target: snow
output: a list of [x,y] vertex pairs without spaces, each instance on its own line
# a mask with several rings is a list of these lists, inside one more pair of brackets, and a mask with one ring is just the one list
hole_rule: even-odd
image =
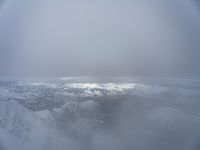
[[91,100],[87,100],[87,101],[80,103],[80,107],[85,110],[90,111],[91,111],[91,112],[96,110],[99,105],[97,105],[99,104]]
[[22,82],[18,82],[19,87],[20,85],[23,86],[30,86],[28,87],[34,86],[32,87],[36,86],[35,87],[43,86],[47,88],[57,88],[57,85],[52,83],[44,82],[37,82],[31,81],[33,82],[29,81],[26,81]]
[[133,83],[119,83],[121,84],[115,83],[107,83],[103,84],[93,83],[73,83],[71,84],[66,84],[66,87],[74,88],[87,89],[104,89],[109,91],[113,90],[116,91],[114,90],[118,91],[122,91],[126,89],[131,89],[135,87],[135,84]]
[[[62,150],[68,149],[73,150],[102,149],[106,148],[110,150],[117,149],[127,149],[131,147],[137,149],[136,145],[147,147],[153,141],[155,145],[161,142],[162,147],[166,147],[166,145],[172,145],[177,148],[168,148],[173,150],[178,149],[176,146],[180,146],[181,150],[185,145],[189,145],[188,149],[193,150],[191,147],[198,142],[200,130],[200,106],[199,104],[200,92],[198,88],[190,88],[175,86],[165,86],[153,84],[125,83],[111,83],[113,82],[101,83],[90,82],[82,83],[69,83],[67,79],[61,79],[58,81],[37,81],[15,82],[7,85],[3,82],[0,88],[0,149],[7,150],[13,150],[17,149],[26,150],[42,150],[44,149],[53,150],[57,149]],[[182,144],[175,144],[171,141],[178,141]]]
[[15,99],[23,99],[23,95],[21,95],[15,92],[13,88],[10,88],[0,87],[0,99],[5,100],[3,101],[10,99],[10,98]]
[[50,111],[48,110],[43,110],[41,111],[37,111],[36,114],[42,119],[48,122],[55,122],[55,120]]
[[31,111],[23,107],[22,105],[15,101],[10,101],[8,102],[0,102],[0,127],[13,136],[23,141],[32,141],[39,142],[38,140],[38,136],[42,136],[43,134],[47,134],[44,132],[48,132],[48,125],[39,118],[38,115]]
[[41,119],[39,117],[37,114],[23,107],[22,105],[15,101],[10,101],[8,102],[0,102],[0,143],[3,143],[3,147],[8,148],[8,150],[23,149],[29,149],[33,150],[36,149],[41,150],[46,149],[55,150],[55,149],[60,147],[61,150],[63,150],[68,147],[68,148],[72,146],[72,145],[71,141],[67,138],[63,138],[60,136],[58,134],[55,130],[51,128]]
[[69,83],[65,84],[64,88],[69,94],[70,92],[66,90],[72,89],[77,90],[80,92],[73,95],[76,96],[78,95],[82,97],[87,97],[100,96],[104,96],[108,95],[109,96],[116,95],[120,95],[128,93],[128,91],[133,90],[136,85],[137,84],[131,83],[104,83],[106,84],[98,83]]

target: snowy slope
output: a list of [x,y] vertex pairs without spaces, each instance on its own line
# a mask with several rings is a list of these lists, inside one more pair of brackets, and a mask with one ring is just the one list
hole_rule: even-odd
[[[82,82],[80,83],[73,79],[73,83],[68,81],[72,79],[56,80],[18,81],[14,82],[4,81],[0,81],[0,149],[5,150],[14,150],[18,149],[27,150],[47,150],[64,150],[68,149],[73,150],[94,150],[105,149],[112,150],[133,149],[143,148],[142,150],[166,149],[175,150],[187,148],[183,150],[199,150],[192,147],[198,146],[200,126],[200,105],[199,100],[200,96],[197,82],[193,87],[189,81],[186,82],[177,81],[170,85],[169,82],[161,84],[150,84],[129,82],[105,82],[101,83],[97,82]],[[187,88],[187,82],[190,83]],[[179,82],[182,85],[178,86]]]
[[[67,138],[62,138],[62,136],[59,136],[55,129],[50,128],[48,124],[39,118],[39,116],[35,113],[23,107],[22,105],[15,101],[11,101],[9,102],[0,102],[0,132],[3,133],[3,138],[1,135],[0,138],[0,143],[4,143],[1,145],[6,148],[8,148],[8,150],[25,149],[32,149],[32,150],[36,149],[40,150],[47,149],[53,150],[57,148],[59,148],[59,144],[61,146],[60,149],[64,149],[64,147],[72,147],[72,142]],[[11,146],[10,144],[11,141]]]

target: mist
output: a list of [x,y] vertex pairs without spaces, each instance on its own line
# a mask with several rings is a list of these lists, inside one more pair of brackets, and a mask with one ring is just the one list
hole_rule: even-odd
[[14,76],[18,75],[25,76],[57,76],[120,75],[125,75],[129,76],[136,75],[155,75],[172,76],[176,75],[183,76],[187,76],[191,75],[195,76],[199,76],[199,41],[200,37],[199,22],[199,12],[194,2],[186,0],[164,1],[140,1],[136,0],[132,1],[89,1],[62,1],[50,2],[45,0],[39,1],[28,1],[22,0],[18,1],[12,0],[8,0],[1,4],[1,24],[0,28],[1,32],[1,74]]
[[148,83],[141,79],[134,78],[119,80],[119,78],[115,78],[116,82],[110,83],[108,81],[100,82],[88,81],[92,78],[84,78],[85,84],[81,78],[70,79],[66,78],[65,79],[43,80],[21,80],[1,79],[0,85],[0,148],[3,150],[15,150],[19,149],[24,150],[28,149],[33,150],[64,150],[68,149],[73,150],[130,150],[134,149],[149,150],[157,150],[161,149],[166,150],[199,150],[200,125],[199,112],[199,79],[165,79],[153,81],[153,78],[147,78]]
[[0,0],[0,150],[113,150],[200,150],[200,143],[200,64],[200,6],[198,0],[166,0],[162,1],[156,0],[58,0],[54,1],[46,0]]

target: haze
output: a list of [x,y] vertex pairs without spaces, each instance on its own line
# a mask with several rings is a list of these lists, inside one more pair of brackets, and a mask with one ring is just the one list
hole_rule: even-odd
[[200,32],[200,18],[198,10],[197,3],[189,0],[158,1],[136,0],[131,1],[127,0],[119,0],[115,1],[99,0],[92,1],[88,0],[84,1],[79,0],[73,1],[69,0],[65,1],[61,0],[55,1],[39,0],[41,1],[28,0],[6,0],[1,2],[0,13],[0,74],[4,76],[36,76],[40,75],[53,76],[109,75],[126,75],[130,76],[135,75],[154,75],[175,76],[173,75],[186,76],[191,75],[199,76],[200,72],[199,64]]

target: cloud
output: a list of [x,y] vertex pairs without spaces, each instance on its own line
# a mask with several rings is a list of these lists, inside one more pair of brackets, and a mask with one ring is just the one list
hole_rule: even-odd
[[124,74],[128,75],[137,74],[180,74],[189,72],[190,74],[199,73],[197,68],[198,60],[196,57],[200,46],[198,40],[200,35],[199,24],[199,18],[191,2],[178,0],[171,2],[166,1],[162,2],[155,0],[151,2],[146,0],[142,1],[89,1],[61,1],[51,2],[44,0],[37,2],[21,0],[20,3],[13,0],[8,3],[3,17],[5,26],[1,26],[2,33],[1,37],[2,41],[1,48],[1,68],[2,72],[9,72],[9,74],[29,74],[64,75],[81,75]]

